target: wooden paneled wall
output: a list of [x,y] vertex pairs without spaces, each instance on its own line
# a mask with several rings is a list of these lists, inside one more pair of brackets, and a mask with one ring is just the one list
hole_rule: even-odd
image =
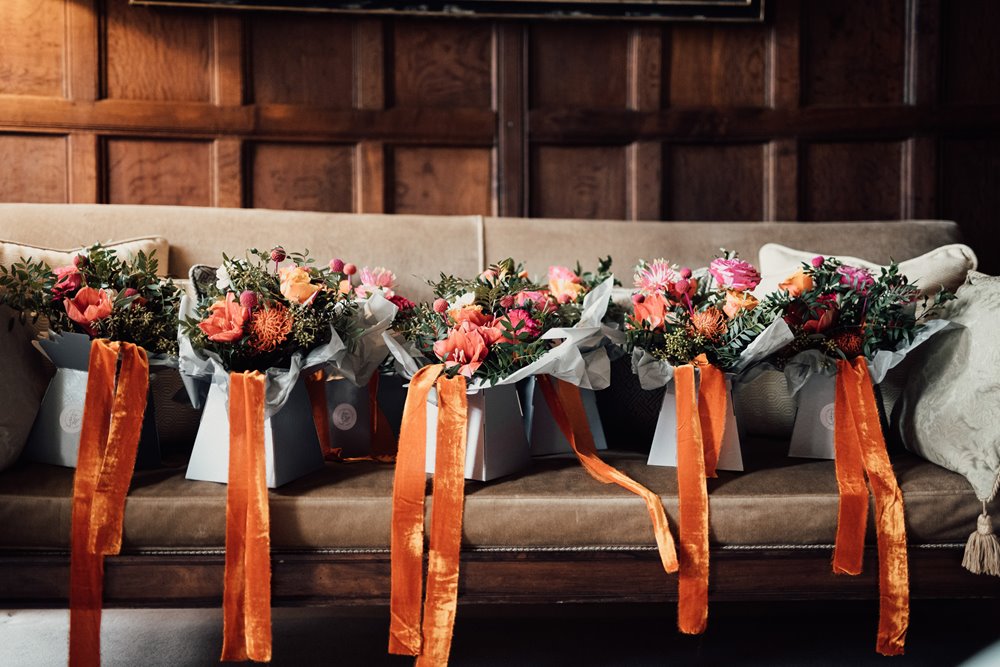
[[156,9],[127,5],[127,0],[4,0],[0,31],[0,201],[149,203],[369,212],[475,213],[520,216],[679,220],[801,220],[942,217],[958,219],[989,271],[999,271],[1000,187],[1000,1],[981,0],[768,0],[768,20],[761,24],[649,23],[388,18]]

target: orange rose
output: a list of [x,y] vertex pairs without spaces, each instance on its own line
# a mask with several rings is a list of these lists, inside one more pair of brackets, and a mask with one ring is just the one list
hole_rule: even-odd
[[813,281],[811,276],[807,274],[800,267],[797,272],[787,278],[778,285],[779,289],[786,291],[793,297],[798,297],[803,293],[813,288]]
[[312,283],[308,271],[301,267],[294,266],[279,268],[280,286],[280,292],[289,302],[302,305],[311,304],[316,295],[320,291],[321,287]]
[[745,310],[747,311],[751,310],[757,306],[759,302],[753,295],[743,291],[727,290],[726,297],[726,301],[723,310],[730,319],[734,318],[741,312]]
[[210,308],[210,313],[207,319],[199,323],[199,327],[207,336],[209,340],[220,342],[233,342],[243,337],[245,324],[251,311],[239,304],[234,293],[228,292],[224,301],[216,301]]
[[110,296],[105,290],[86,286],[79,289],[75,297],[64,299],[64,307],[70,319],[79,325],[91,336],[97,335],[92,325],[95,322],[112,314],[112,304]]
[[455,308],[448,311],[448,315],[455,324],[457,326],[467,322],[477,327],[486,325],[490,322],[492,318],[482,312],[482,307],[478,305],[468,305]]
[[444,362],[446,367],[459,366],[459,373],[470,378],[481,365],[489,352],[489,343],[480,327],[474,325],[469,321],[464,321],[458,326],[452,329],[445,340],[435,342],[433,346],[434,353]]
[[666,323],[667,317],[668,302],[662,293],[658,292],[644,297],[641,302],[633,302],[635,319],[641,322],[648,324],[651,329],[656,330],[663,329]]

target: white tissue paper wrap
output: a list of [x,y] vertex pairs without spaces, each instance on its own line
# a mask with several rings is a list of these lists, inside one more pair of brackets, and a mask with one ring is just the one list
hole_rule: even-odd
[[[266,372],[265,418],[270,418],[283,407],[302,372],[323,367],[331,374],[338,374],[360,384],[366,383],[373,372],[385,358],[386,349],[381,342],[381,335],[388,327],[395,315],[396,306],[376,293],[360,304],[354,326],[362,331],[355,349],[351,352],[331,325],[331,340],[307,353],[297,352],[292,355],[288,368],[269,368]],[[179,332],[179,371],[194,407],[201,407],[207,389],[206,382],[214,383],[228,396],[228,373],[218,355],[204,350],[195,350],[187,337]],[[180,314],[182,320],[196,315],[195,303],[185,295],[181,301]]]
[[[558,345],[541,355],[537,360],[495,383],[476,377],[468,383],[470,393],[492,386],[512,384],[531,376],[547,374],[585,389],[600,390],[610,385],[610,362],[605,343],[609,339],[613,340],[619,332],[602,324],[608,305],[614,283],[614,277],[610,277],[584,296],[580,321],[572,327],[550,329],[539,338],[545,340],[563,340]],[[409,379],[422,367],[439,361],[428,359],[416,349],[415,345],[388,331],[384,336],[384,340],[395,360],[398,371]]]

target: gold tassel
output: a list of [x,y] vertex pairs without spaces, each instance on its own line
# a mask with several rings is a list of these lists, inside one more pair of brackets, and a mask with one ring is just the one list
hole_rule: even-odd
[[983,501],[983,513],[978,517],[976,530],[969,536],[962,564],[966,569],[975,574],[987,574],[1000,577],[1000,541],[994,532],[991,520],[987,512],[986,502]]

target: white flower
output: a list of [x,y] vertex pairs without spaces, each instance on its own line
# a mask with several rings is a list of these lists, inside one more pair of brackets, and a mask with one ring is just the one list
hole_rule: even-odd
[[216,287],[221,291],[227,291],[231,286],[231,279],[225,266],[224,265],[217,268],[216,273]]
[[461,296],[454,301],[449,303],[449,310],[460,308],[471,305],[475,302],[475,292],[468,292]]

